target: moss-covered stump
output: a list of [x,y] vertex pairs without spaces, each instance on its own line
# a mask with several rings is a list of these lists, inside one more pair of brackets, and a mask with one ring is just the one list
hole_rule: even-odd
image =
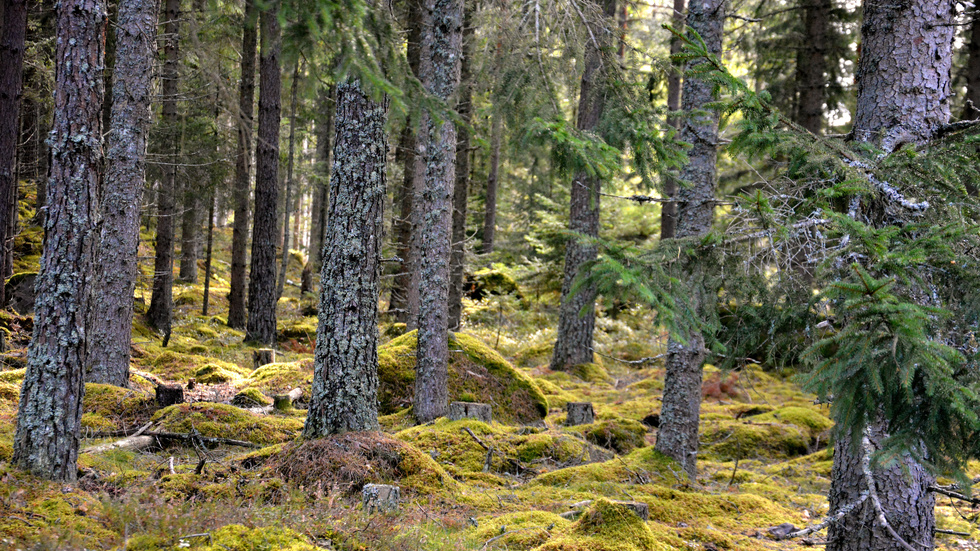
[[164,431],[187,433],[193,428],[199,432],[202,436],[243,440],[262,445],[288,441],[298,437],[303,425],[303,420],[298,418],[255,414],[231,405],[205,402],[177,404],[158,411],[151,419]]
[[587,363],[574,366],[567,372],[586,382],[592,383],[611,384],[615,381],[600,363]]
[[250,373],[236,364],[212,358],[191,354],[185,354],[173,351],[165,351],[158,355],[145,370],[167,381],[186,381],[192,378],[201,383],[208,384],[205,380],[216,382],[223,382],[238,381]]
[[599,499],[592,504],[588,510],[563,533],[555,535],[534,551],[649,551],[668,548],[667,543],[655,537],[646,523],[627,506],[614,503],[604,499]]
[[300,361],[287,363],[275,363],[264,365],[255,370],[248,376],[241,393],[257,391],[268,397],[285,394],[295,388],[300,388],[303,392],[301,397],[292,402],[297,406],[304,406],[309,403],[313,377],[313,359],[309,359]]
[[[548,414],[548,401],[531,378],[516,369],[495,351],[474,337],[460,332],[450,335],[449,392],[449,401],[474,401],[492,404],[495,418],[500,422],[525,424],[538,422]],[[381,414],[391,414],[410,405],[414,394],[415,371],[417,344],[417,331],[412,331],[379,348],[379,381],[378,400]]]
[[82,434],[93,432],[106,432],[133,429],[147,422],[157,408],[153,395],[134,389],[126,389],[115,386],[91,383],[86,383],[83,401]]
[[772,422],[758,424],[751,421],[712,419],[703,424],[700,438],[701,446],[698,456],[711,460],[753,459],[772,460],[780,460],[808,454],[807,444],[809,439],[800,428],[794,425]]

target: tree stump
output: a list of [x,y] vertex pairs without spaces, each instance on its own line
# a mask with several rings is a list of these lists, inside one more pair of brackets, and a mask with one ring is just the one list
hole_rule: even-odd
[[165,407],[176,404],[184,403],[184,394],[183,387],[179,385],[158,385],[156,388],[156,401],[161,407]]
[[400,497],[400,489],[398,486],[377,484],[366,484],[362,490],[362,503],[364,512],[371,514],[376,511],[383,513],[397,511],[399,507]]
[[257,369],[264,365],[270,364],[275,362],[275,349],[259,349],[254,351],[253,352],[253,369]]
[[573,426],[593,423],[595,419],[593,406],[591,402],[568,402],[566,406],[567,415],[566,420],[566,426]]
[[448,415],[449,419],[453,421],[470,418],[489,423],[492,421],[492,408],[489,404],[470,402],[452,402],[449,406],[449,411]]

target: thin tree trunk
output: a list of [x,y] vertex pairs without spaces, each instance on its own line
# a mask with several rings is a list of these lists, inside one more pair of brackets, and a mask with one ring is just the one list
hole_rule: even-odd
[[461,321],[466,232],[467,204],[470,173],[470,135],[469,128],[472,118],[472,92],[473,84],[470,70],[473,47],[472,3],[464,4],[463,55],[461,63],[461,89],[457,113],[464,124],[457,130],[455,181],[453,199],[449,298],[449,330],[459,332]]
[[36,283],[35,326],[28,352],[27,368],[20,396],[12,464],[43,478],[64,481],[75,480],[80,431],[88,317],[98,205],[95,199],[102,161],[101,111],[103,98],[103,40],[106,24],[105,5],[102,0],[62,0],[58,5],[55,82],[55,123],[49,141],[52,152],[51,176],[48,189],[48,216],[44,225],[47,233]]
[[387,98],[380,104],[371,101],[361,90],[357,81],[337,85],[336,148],[337,169],[332,175],[325,255],[321,276],[321,287],[312,397],[302,436],[312,438],[349,431],[378,430],[377,389],[378,298],[383,226],[383,211],[386,192],[386,136]]
[[497,200],[499,181],[499,170],[502,141],[502,115],[495,111],[492,115],[491,129],[490,162],[487,180],[483,230],[483,237],[481,247],[482,254],[488,254],[493,252],[495,244],[495,231],[497,207]]
[[[681,106],[681,92],[682,74],[681,69],[673,65],[667,76],[668,111],[673,113],[679,111]],[[662,204],[661,219],[661,239],[668,239],[676,236],[677,215],[677,202],[666,202]],[[674,0],[671,24],[677,32],[683,32],[685,21],[685,0]],[[675,198],[677,191],[676,173],[665,172],[663,183],[665,198],[670,199]],[[672,34],[670,44],[670,55],[674,56],[680,53],[682,48],[682,40],[677,36]],[[676,116],[670,116],[667,123],[679,130],[682,121]]]
[[830,0],[803,0],[803,17],[804,31],[803,44],[798,53],[796,71],[796,88],[799,93],[798,103],[796,111],[796,122],[814,134],[819,134],[822,129],[826,83],[827,61],[826,57],[828,45],[827,36],[831,11],[833,7]]
[[100,314],[92,318],[91,341],[100,344],[89,349],[87,381],[124,387],[128,387],[133,313],[133,298],[137,275],[140,216],[145,180],[145,157],[150,118],[153,67],[158,19],[158,4],[154,1],[142,0],[121,3],[117,14],[116,37],[117,56],[115,61],[111,127],[108,139],[105,180],[114,184],[104,188],[101,209],[101,225],[97,253],[102,275],[98,285],[94,287],[92,305]]
[[202,315],[206,316],[208,315],[210,296],[210,282],[212,275],[212,265],[213,237],[215,222],[215,205],[217,201],[217,197],[215,193],[211,198],[209,209],[205,267],[205,276],[203,296]]
[[334,123],[334,104],[335,88],[331,86],[320,90],[318,97],[317,109],[318,113],[316,132],[317,145],[316,152],[316,166],[313,192],[311,230],[310,235],[311,262],[314,270],[318,271],[321,264],[328,207],[329,182],[331,175],[331,162],[332,156],[331,139]]
[[241,72],[239,87],[238,136],[233,196],[234,200],[234,218],[230,282],[228,322],[229,327],[241,329],[246,326],[246,307],[245,302],[247,247],[249,220],[249,208],[252,134],[254,103],[255,58],[257,37],[256,23],[258,12],[254,0],[245,0],[245,22],[243,30]]
[[[284,202],[283,225],[283,242],[280,272],[276,292],[277,299],[282,297],[284,289],[289,258],[290,238],[290,229],[289,222],[292,203],[292,196],[295,138],[297,89],[300,72],[298,61],[294,68],[293,77],[290,88],[290,105],[287,170]],[[297,210],[296,215],[297,221],[299,214]]]
[[974,7],[972,24],[970,31],[970,40],[967,46],[968,58],[966,72],[966,100],[961,118],[965,120],[975,120],[980,118],[980,14]]
[[[456,129],[451,121],[435,122],[430,114],[423,112],[418,139],[417,155],[424,170],[424,184],[416,191],[414,209],[418,248],[419,309],[417,366],[413,410],[417,421],[425,422],[445,414],[448,403],[448,300],[451,245],[452,200],[455,175],[456,149]],[[442,101],[450,101],[456,94],[460,78],[460,62],[462,51],[463,0],[424,0],[420,64],[421,80],[428,92]]]
[[245,336],[245,341],[274,345],[276,340],[276,262],[279,143],[281,112],[281,74],[280,69],[281,33],[278,17],[279,1],[273,0],[261,15],[260,78],[258,133],[256,152],[256,171],[255,204],[248,300],[248,317]]
[[[7,231],[12,206],[16,201],[16,189],[18,125],[22,96],[23,61],[27,26],[27,7],[26,0],[4,0],[4,15],[0,29],[0,254],[6,257],[6,251],[10,250],[13,234]],[[0,308],[6,303],[3,286],[0,284]],[[0,275],[5,278],[9,275],[5,269]]]
[[180,0],[166,0],[164,12],[164,54],[165,60],[161,72],[163,103],[162,110],[162,122],[167,137],[165,141],[171,148],[171,166],[166,167],[158,189],[157,230],[152,294],[147,316],[150,325],[165,333],[164,342],[169,341],[172,319],[173,253],[176,177],[179,149],[179,134],[177,130],[177,112]]
[[[706,61],[698,59],[689,63],[687,69],[688,77],[684,79],[682,107],[688,115],[682,124],[680,138],[693,146],[688,152],[689,163],[681,170],[680,179],[691,184],[677,191],[678,207],[676,238],[684,238],[704,235],[709,231],[713,220],[715,203],[717,147],[719,115],[714,111],[702,111],[714,98],[713,83],[690,76],[691,69]],[[691,329],[685,336],[686,344],[675,338],[669,339],[661,418],[656,445],[657,450],[680,463],[692,480],[696,477],[700,401],[703,363],[706,356],[704,335],[697,329]],[[687,27],[691,35],[696,32],[703,40],[709,52],[717,56],[721,54],[725,1],[721,0],[692,0],[688,6]],[[692,309],[700,314],[713,307],[713,290],[706,288],[706,268],[699,258],[687,258],[681,268],[683,277],[691,288]]]
[[197,262],[199,255],[200,206],[199,195],[201,191],[194,183],[185,180],[184,185],[181,233],[181,256],[179,270],[179,278],[181,282],[196,284],[198,277],[198,269]]
[[[550,367],[554,370],[563,370],[593,361],[593,338],[595,319],[595,290],[593,286],[584,287],[573,293],[572,288],[584,265],[597,257],[597,247],[573,237],[566,242],[564,273],[556,341]],[[613,62],[602,57],[609,52],[612,38],[609,26],[596,25],[590,35],[595,37],[597,41],[590,40],[586,46],[585,66],[581,81],[577,128],[584,132],[594,132],[598,127],[605,105],[607,89],[607,72],[603,64]],[[571,182],[569,228],[571,232],[594,238],[598,237],[601,180],[582,171],[575,174]],[[602,9],[608,23],[616,14],[616,0],[603,0]]]

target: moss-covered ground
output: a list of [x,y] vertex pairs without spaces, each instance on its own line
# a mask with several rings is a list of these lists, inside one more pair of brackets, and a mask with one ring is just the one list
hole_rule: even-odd
[[[565,373],[547,369],[557,295],[553,291],[491,294],[481,301],[465,300],[464,331],[452,336],[451,394],[455,400],[487,402],[494,407],[494,422],[440,420],[416,427],[411,414],[415,335],[387,322],[381,326],[381,432],[351,434],[310,442],[298,440],[306,410],[263,411],[273,395],[301,387],[300,409],[309,395],[316,321],[296,286],[288,285],[279,309],[281,346],[276,363],[253,370],[252,349],[242,343],[242,333],[225,326],[228,265],[218,261],[206,315],[202,315],[203,285],[178,284],[174,329],[168,346],[136,316],[131,389],[86,384],[82,447],[113,441],[149,423],[149,432],[176,432],[243,441],[243,445],[218,444],[207,439],[160,439],[149,448],[80,454],[78,483],[66,485],[38,481],[8,465],[31,319],[5,312],[0,315],[0,328],[10,335],[0,374],[0,549],[250,550],[524,550],[528,551],[781,550],[804,548],[803,541],[773,541],[766,529],[787,522],[800,528],[825,516],[830,467],[828,410],[801,391],[793,379],[750,364],[731,374],[706,367],[698,478],[690,481],[673,462],[653,450],[665,374],[659,362],[626,363],[662,353],[662,335],[646,325],[644,311],[621,310],[615,318],[598,318],[596,362]],[[940,536],[937,541],[946,548],[968,547],[980,535],[970,521],[978,511],[945,503],[936,508],[940,527],[972,536]],[[366,483],[399,484],[403,503],[397,513],[369,516],[361,509],[360,490]],[[157,383],[185,384],[188,403],[158,409],[152,393]],[[565,426],[565,403],[592,401],[597,418],[591,425]],[[135,298],[138,314],[149,299],[149,266],[144,266]],[[642,520],[618,501],[644,502],[650,519]],[[214,249],[227,251],[231,230],[219,229]],[[288,280],[299,282],[300,261],[291,262]]]

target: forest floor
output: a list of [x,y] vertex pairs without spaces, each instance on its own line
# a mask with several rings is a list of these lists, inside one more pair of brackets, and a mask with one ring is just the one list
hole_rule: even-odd
[[[300,255],[291,261],[286,295],[280,303],[280,347],[276,363],[252,370],[252,348],[242,343],[243,334],[225,326],[229,261],[224,252],[217,254],[207,317],[202,315],[203,284],[176,284],[174,332],[168,347],[139,319],[149,297],[148,261],[138,293],[131,390],[86,384],[78,484],[43,483],[9,466],[20,382],[23,377],[31,318],[4,311],[0,316],[9,344],[0,373],[0,548],[18,549],[397,550],[782,550],[823,542],[823,531],[807,540],[776,541],[769,529],[788,522],[799,529],[825,517],[831,465],[828,410],[800,389],[791,375],[751,364],[728,374],[706,367],[698,478],[690,481],[675,464],[653,451],[664,373],[661,359],[637,362],[661,354],[663,336],[649,326],[649,312],[625,310],[598,319],[597,362],[572,374],[546,369],[554,334],[555,291],[522,289],[467,302],[463,334],[453,339],[453,400],[491,402],[495,422],[444,420],[414,428],[404,402],[413,379],[412,336],[390,322],[382,323],[382,432],[348,435],[305,443],[298,439],[306,412],[301,408],[309,392],[316,318],[309,315],[316,298],[299,296]],[[943,549],[978,549],[977,508],[941,499],[936,511],[939,528],[962,534],[936,536]],[[362,509],[361,489],[367,482],[399,485],[402,501],[397,512],[370,514]],[[160,382],[185,385],[187,403],[159,409],[152,390]],[[567,402],[592,402],[596,416],[594,424],[565,426]],[[151,435],[145,448],[92,451],[94,446],[118,441],[140,428]],[[37,233],[20,238],[19,270],[36,269]],[[268,412],[271,396],[304,388],[295,408]],[[643,502],[650,514],[645,522],[618,502]],[[229,251],[230,229],[217,231],[215,251]],[[191,434],[188,439],[165,437],[162,433]],[[207,438],[241,440],[233,446]]]

